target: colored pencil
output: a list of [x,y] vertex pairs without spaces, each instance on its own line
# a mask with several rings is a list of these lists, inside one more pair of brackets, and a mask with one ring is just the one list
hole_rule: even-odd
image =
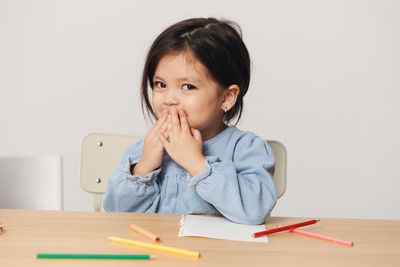
[[352,246],[355,244],[351,241],[348,241],[336,238],[323,235],[311,232],[298,229],[292,229],[288,231],[311,237],[313,237],[328,241],[348,246]]
[[153,249],[161,251],[173,253],[178,254],[195,257],[200,257],[200,253],[198,252],[187,250],[172,247],[155,244],[148,243],[134,240],[121,238],[112,236],[108,238],[110,241],[127,245],[129,245],[147,248],[149,249]]
[[257,232],[252,235],[254,238],[270,234],[287,230],[295,229],[295,228],[304,226],[308,225],[313,224],[319,221],[320,220],[309,220],[311,221],[307,221],[295,224],[284,226],[268,230],[259,232]]
[[131,223],[130,228],[131,230],[140,234],[154,241],[159,242],[161,241],[159,236],[156,235],[136,225],[132,224]]
[[146,254],[93,254],[69,254],[47,253],[37,253],[37,258],[47,258],[68,259],[135,259],[146,260],[151,259],[151,256]]

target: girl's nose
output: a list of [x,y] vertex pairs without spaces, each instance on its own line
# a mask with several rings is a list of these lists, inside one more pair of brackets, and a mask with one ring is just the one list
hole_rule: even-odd
[[179,100],[174,89],[168,89],[166,93],[164,99],[164,104],[170,106],[178,105],[179,104]]

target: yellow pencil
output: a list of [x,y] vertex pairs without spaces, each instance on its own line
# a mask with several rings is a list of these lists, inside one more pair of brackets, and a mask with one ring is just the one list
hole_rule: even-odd
[[167,252],[178,254],[195,257],[200,257],[200,253],[198,252],[187,250],[172,247],[155,244],[147,243],[134,240],[117,237],[111,236],[113,237],[107,237],[110,241],[123,244],[147,248]]
[[131,230],[140,234],[144,236],[157,242],[160,242],[160,237],[152,233],[151,233],[144,229],[136,225],[132,224],[131,223],[130,228]]

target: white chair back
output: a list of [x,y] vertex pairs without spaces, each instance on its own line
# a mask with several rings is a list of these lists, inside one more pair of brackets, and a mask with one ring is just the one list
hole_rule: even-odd
[[273,177],[274,182],[276,188],[277,198],[280,198],[285,193],[286,189],[287,166],[287,152],[285,146],[281,143],[277,141],[271,140],[267,140],[268,143],[273,151],[275,159],[275,171]]
[[117,167],[124,153],[129,146],[142,137],[140,136],[135,136],[116,134],[111,134],[91,133],[84,137],[81,142],[80,167],[80,183],[82,188],[86,191],[93,194],[94,211],[100,211],[102,206],[102,197],[106,190],[108,180]]

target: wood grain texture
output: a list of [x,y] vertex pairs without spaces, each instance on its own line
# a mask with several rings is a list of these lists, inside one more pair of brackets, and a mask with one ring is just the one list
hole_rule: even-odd
[[[190,237],[177,238],[180,215],[93,212],[56,211],[8,210],[2,209],[0,213],[0,219],[5,231],[0,237],[0,266],[112,266],[176,266],[291,266],[400,266],[400,221],[392,220],[332,219],[318,218],[322,220],[314,225],[303,227],[305,230],[353,241],[355,247],[349,247],[288,232],[270,234],[268,243],[239,242]],[[147,238],[131,231],[129,227],[132,223],[160,236],[163,241],[159,244],[197,251],[202,254],[199,259],[111,243],[106,239],[109,235],[149,242]],[[158,258],[146,262],[121,260],[61,259],[36,259],[36,253],[63,253],[148,254],[154,255]],[[267,221],[267,229],[303,221],[311,218],[269,217]]]

